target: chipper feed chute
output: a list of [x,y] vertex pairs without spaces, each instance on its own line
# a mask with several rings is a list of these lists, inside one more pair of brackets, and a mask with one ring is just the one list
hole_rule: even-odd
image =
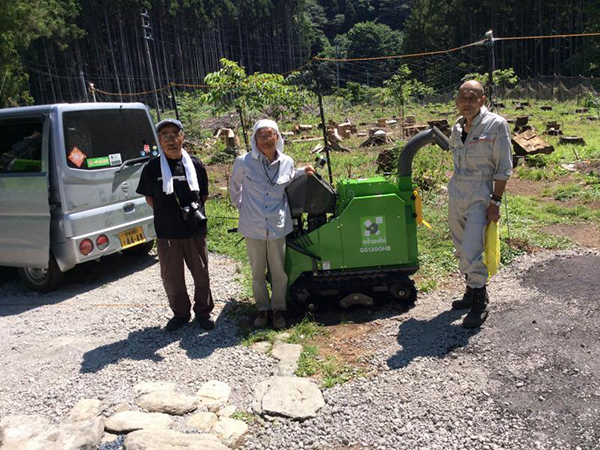
[[308,309],[314,310],[329,299],[334,299],[343,309],[355,304],[372,305],[377,298],[394,298],[404,309],[413,306],[416,299],[415,283],[408,277],[419,269],[417,241],[417,211],[412,183],[412,161],[418,150],[425,145],[436,143],[445,149],[449,148],[448,139],[435,127],[415,135],[404,147],[399,158],[397,180],[381,177],[339,181],[336,190],[319,177],[301,177],[288,186],[287,193],[294,222],[294,231],[287,237],[286,267],[289,297],[306,305]]

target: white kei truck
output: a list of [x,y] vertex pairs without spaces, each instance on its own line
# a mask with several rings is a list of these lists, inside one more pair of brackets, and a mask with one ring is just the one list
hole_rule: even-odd
[[144,255],[152,249],[155,237],[152,211],[143,197],[135,192],[144,163],[158,155],[157,137],[152,119],[146,106],[140,103],[83,103],[79,104],[60,104],[0,109],[0,266],[17,267],[21,279],[29,288],[39,292],[48,292],[59,287],[65,272],[78,264],[121,251]]

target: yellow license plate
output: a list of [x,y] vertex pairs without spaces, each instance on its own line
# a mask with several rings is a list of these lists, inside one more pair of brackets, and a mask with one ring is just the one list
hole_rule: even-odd
[[119,236],[121,243],[122,249],[124,249],[146,242],[146,239],[142,227],[137,227],[130,229],[120,233]]

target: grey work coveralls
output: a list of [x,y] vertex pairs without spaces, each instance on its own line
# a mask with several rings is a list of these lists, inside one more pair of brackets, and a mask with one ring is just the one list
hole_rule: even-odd
[[450,140],[454,163],[454,174],[448,186],[449,198],[449,227],[459,261],[459,271],[466,276],[466,284],[472,288],[479,288],[486,285],[488,273],[482,259],[484,244],[484,231],[487,220],[486,212],[493,189],[493,180],[508,180],[512,172],[512,161],[509,129],[506,120],[500,116],[489,111],[486,107],[481,107],[480,112],[474,119],[464,143],[461,138],[465,119],[460,117],[453,127]]

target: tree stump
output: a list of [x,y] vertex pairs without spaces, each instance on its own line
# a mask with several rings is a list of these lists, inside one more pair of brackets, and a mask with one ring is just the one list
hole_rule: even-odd
[[559,144],[564,145],[568,144],[577,145],[585,145],[585,142],[583,137],[575,136],[561,136],[559,139]]

